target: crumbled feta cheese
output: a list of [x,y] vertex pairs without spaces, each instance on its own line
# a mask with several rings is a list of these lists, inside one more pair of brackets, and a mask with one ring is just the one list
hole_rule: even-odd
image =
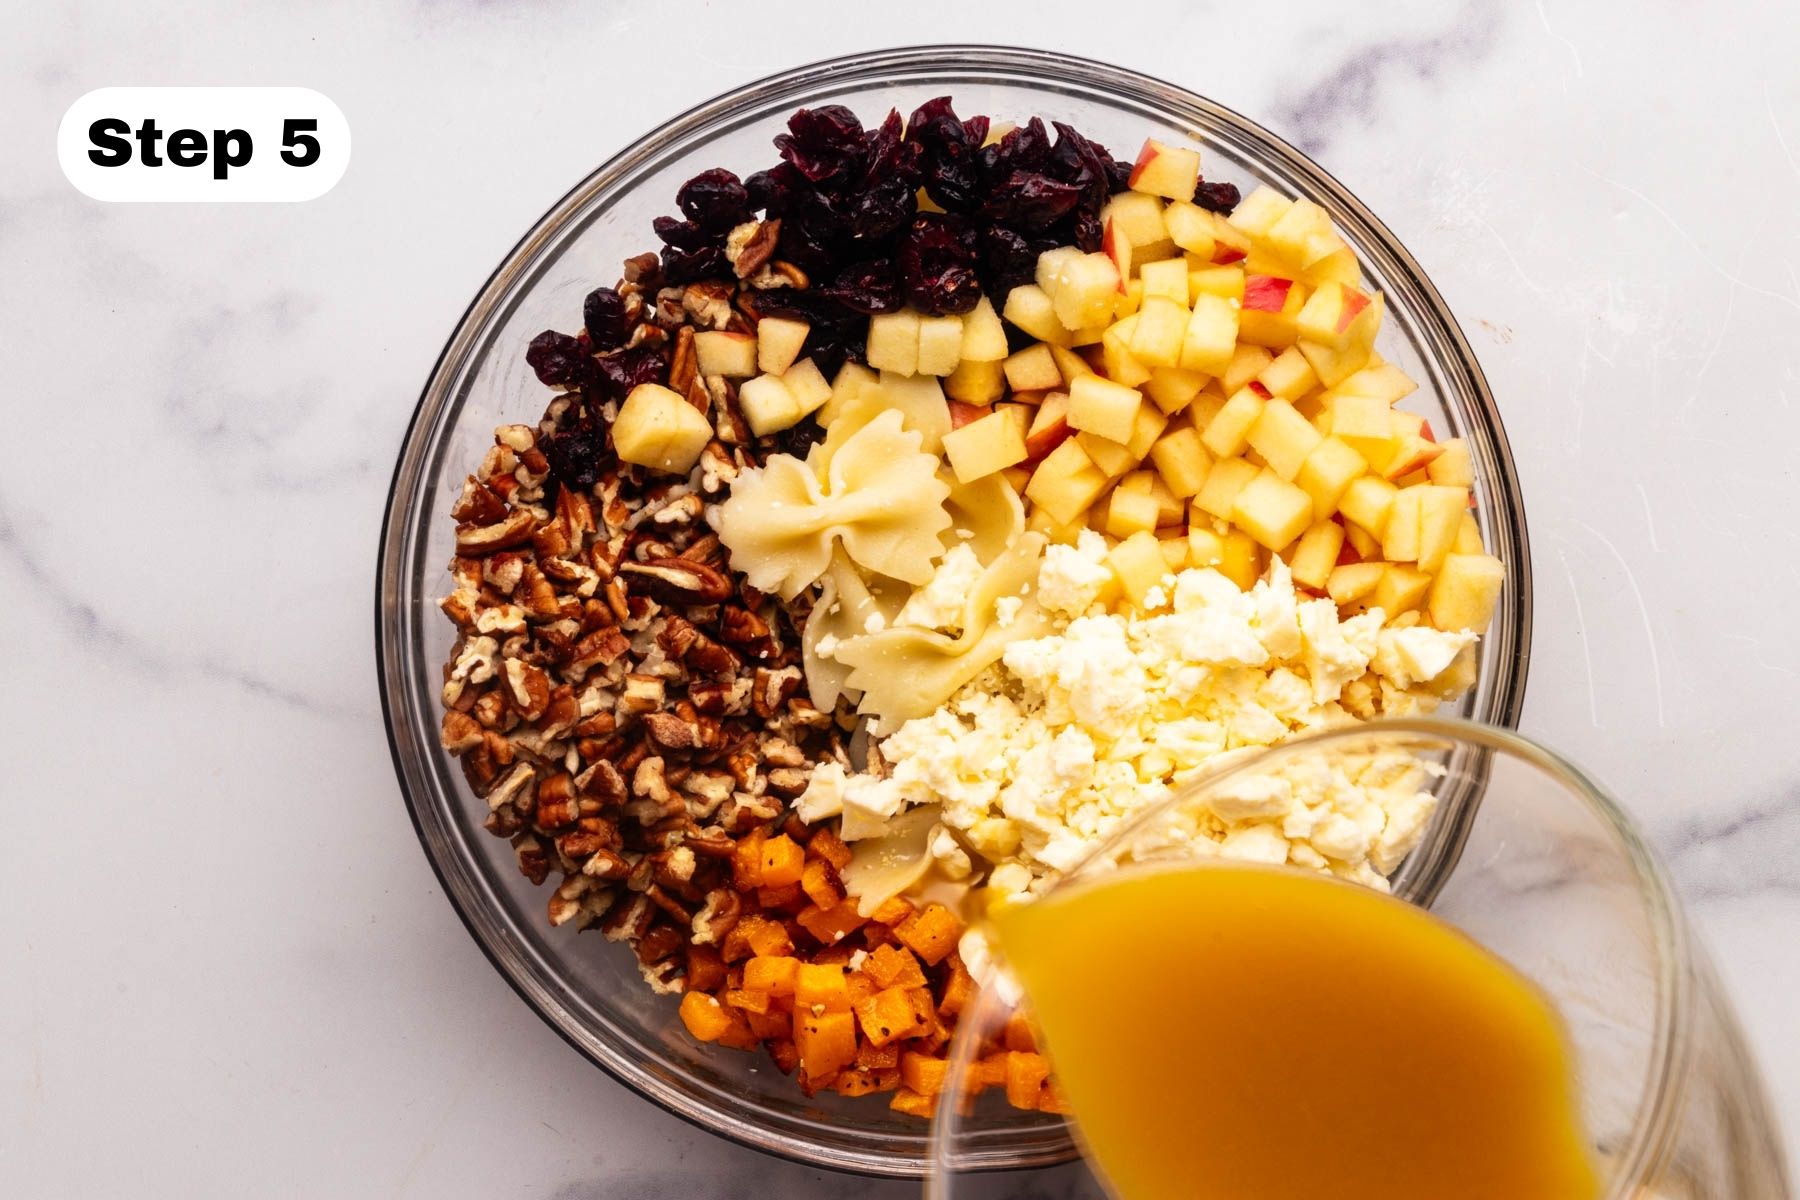
[[1104,537],[1091,530],[1082,530],[1075,546],[1055,545],[1047,547],[1038,575],[1039,602],[1047,612],[1071,617],[1083,615],[1096,603],[1113,578],[1113,572],[1106,562],[1107,548]]
[[1025,602],[1021,596],[1005,596],[997,598],[994,605],[996,626],[1002,629],[1010,627],[1015,621]]
[[961,630],[968,598],[981,577],[983,568],[972,548],[966,544],[958,544],[947,552],[928,583],[912,593],[896,618],[896,624],[955,633]]

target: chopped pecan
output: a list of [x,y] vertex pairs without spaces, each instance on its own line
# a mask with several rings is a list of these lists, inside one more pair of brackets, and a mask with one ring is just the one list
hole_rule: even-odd
[[670,370],[668,386],[671,390],[684,395],[697,375],[697,361],[694,332],[690,326],[683,325],[676,332],[670,359]]
[[515,709],[524,720],[533,720],[542,715],[549,702],[550,692],[550,680],[546,672],[539,667],[514,659],[508,659],[504,665],[504,677],[509,699]]
[[456,535],[456,547],[459,554],[481,556],[522,544],[529,540],[536,525],[536,517],[529,509],[517,508],[497,521],[488,524],[467,526],[459,529]]
[[475,525],[489,525],[499,521],[507,514],[505,501],[472,475],[466,479],[461,495],[451,510],[451,517],[458,522]]
[[655,562],[629,562],[621,564],[618,571],[635,579],[641,579],[652,593],[673,603],[698,604],[713,604],[726,600],[733,592],[730,581],[724,574],[710,566],[676,557],[668,557]]
[[748,222],[732,230],[727,241],[727,256],[733,267],[734,272],[739,279],[748,279],[764,268],[773,257],[780,237],[781,222],[778,217],[766,221]]

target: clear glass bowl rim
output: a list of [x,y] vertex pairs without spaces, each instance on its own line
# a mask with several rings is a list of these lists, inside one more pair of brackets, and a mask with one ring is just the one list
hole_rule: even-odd
[[[705,1101],[678,1084],[641,1069],[618,1048],[570,1027],[555,1010],[550,990],[492,922],[471,888],[441,856],[432,831],[425,763],[437,748],[422,737],[399,698],[407,686],[407,600],[421,604],[410,549],[420,535],[421,489],[445,411],[460,405],[453,386],[517,290],[528,283],[563,231],[599,197],[694,138],[736,123],[748,111],[779,103],[799,105],[852,83],[994,82],[1085,90],[1148,106],[1199,128],[1225,131],[1280,168],[1359,236],[1367,260],[1380,261],[1392,287],[1401,288],[1449,397],[1465,411],[1479,481],[1506,568],[1500,617],[1487,635],[1504,670],[1489,682],[1480,721],[1515,727],[1525,692],[1532,623],[1531,567],[1522,496],[1498,409],[1467,339],[1422,268],[1385,225],[1341,184],[1295,147],[1250,119],[1185,89],[1127,69],[1055,52],[993,45],[939,44],[868,52],[821,60],[742,85],[661,125],[609,159],[563,196],[517,243],[472,299],[432,369],[401,442],[381,527],[374,613],[378,688],[395,774],[426,857],[457,914],[500,975],[557,1034],[615,1079],[682,1119],[748,1147],[796,1162],[870,1175],[919,1179],[927,1169],[929,1154],[862,1150],[781,1135]],[[1440,877],[1453,866],[1461,838],[1452,834],[1438,844],[1443,859],[1424,865],[1425,874]],[[1451,824],[1463,830],[1473,817],[1472,795]]]

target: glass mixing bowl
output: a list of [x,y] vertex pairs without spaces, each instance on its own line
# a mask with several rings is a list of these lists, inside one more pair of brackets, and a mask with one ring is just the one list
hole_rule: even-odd
[[[1189,91],[1119,68],[1045,52],[993,47],[937,46],[830,59],[746,86],[671,120],[605,163],[553,206],[508,255],[472,302],[429,377],[400,450],[381,537],[376,616],[379,681],[396,771],[423,846],[451,901],[486,954],[532,1008],[585,1056],[646,1097],[718,1134],[793,1160],[880,1175],[920,1177],[928,1161],[925,1123],[891,1112],[879,1098],[806,1097],[764,1057],[692,1042],[682,1030],[672,1000],[649,992],[624,947],[546,926],[546,893],[519,876],[509,845],[479,828],[484,810],[439,742],[441,667],[454,637],[434,601],[448,590],[454,528],[447,511],[501,423],[537,421],[548,398],[522,357],[530,337],[547,328],[575,330],[587,290],[617,280],[623,258],[655,246],[650,221],[671,211],[679,183],[714,165],[747,174],[777,161],[770,142],[794,108],[837,101],[870,121],[948,93],[962,113],[1065,121],[1128,157],[1147,136],[1200,145],[1207,178],[1307,195],[1327,209],[1390,306],[1379,350],[1420,382],[1404,406],[1429,417],[1440,435],[1466,437],[1476,466],[1476,515],[1487,543],[1508,565],[1501,602],[1483,646],[1479,682],[1457,711],[1487,724],[1514,725],[1523,696],[1531,623],[1530,561],[1519,489],[1498,412],[1468,343],[1421,268],[1372,213],[1318,166],[1266,129]],[[1428,899],[1453,864],[1472,807],[1452,796],[1427,840],[1395,881],[1402,893]],[[993,1134],[1022,1163],[1067,1152],[1024,1119]]]

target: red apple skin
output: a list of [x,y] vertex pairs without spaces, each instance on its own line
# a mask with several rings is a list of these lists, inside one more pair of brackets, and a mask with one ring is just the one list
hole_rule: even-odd
[[1443,452],[1441,447],[1437,447],[1434,443],[1423,443],[1410,458],[1393,464],[1388,468],[1387,477],[1392,480],[1425,468]]
[[1283,312],[1293,284],[1292,280],[1267,275],[1252,275],[1246,278],[1242,309],[1276,313]]
[[992,412],[989,408],[972,405],[953,399],[946,399],[953,430],[964,426],[982,418]]
[[1139,180],[1144,170],[1157,156],[1151,142],[1147,140],[1134,163],[1133,168],[1128,178],[1128,186],[1134,186]]
[[1335,566],[1353,565],[1362,561],[1362,557],[1353,544],[1347,538],[1340,546]]
[[1126,281],[1127,265],[1122,261],[1115,244],[1114,221],[1109,218],[1105,224],[1103,233],[1102,252],[1114,262],[1119,281],[1116,291],[1122,294],[1127,291]]
[[1249,389],[1261,399],[1266,401],[1272,399],[1272,394],[1267,387],[1257,380],[1251,380],[1248,385]]
[[1044,428],[1035,428],[1027,434],[1026,443],[1028,462],[1035,464],[1047,456],[1073,433],[1065,420],[1059,419]]
[[1216,265],[1226,265],[1244,260],[1247,256],[1247,251],[1216,240],[1210,261]]
[[1428,420],[1421,419],[1420,423],[1419,436],[1428,442],[1436,444],[1435,433]]
[[1346,288],[1344,292],[1345,296],[1345,304],[1336,324],[1336,332],[1341,333],[1345,332],[1357,317],[1370,303],[1369,298],[1358,290]]

